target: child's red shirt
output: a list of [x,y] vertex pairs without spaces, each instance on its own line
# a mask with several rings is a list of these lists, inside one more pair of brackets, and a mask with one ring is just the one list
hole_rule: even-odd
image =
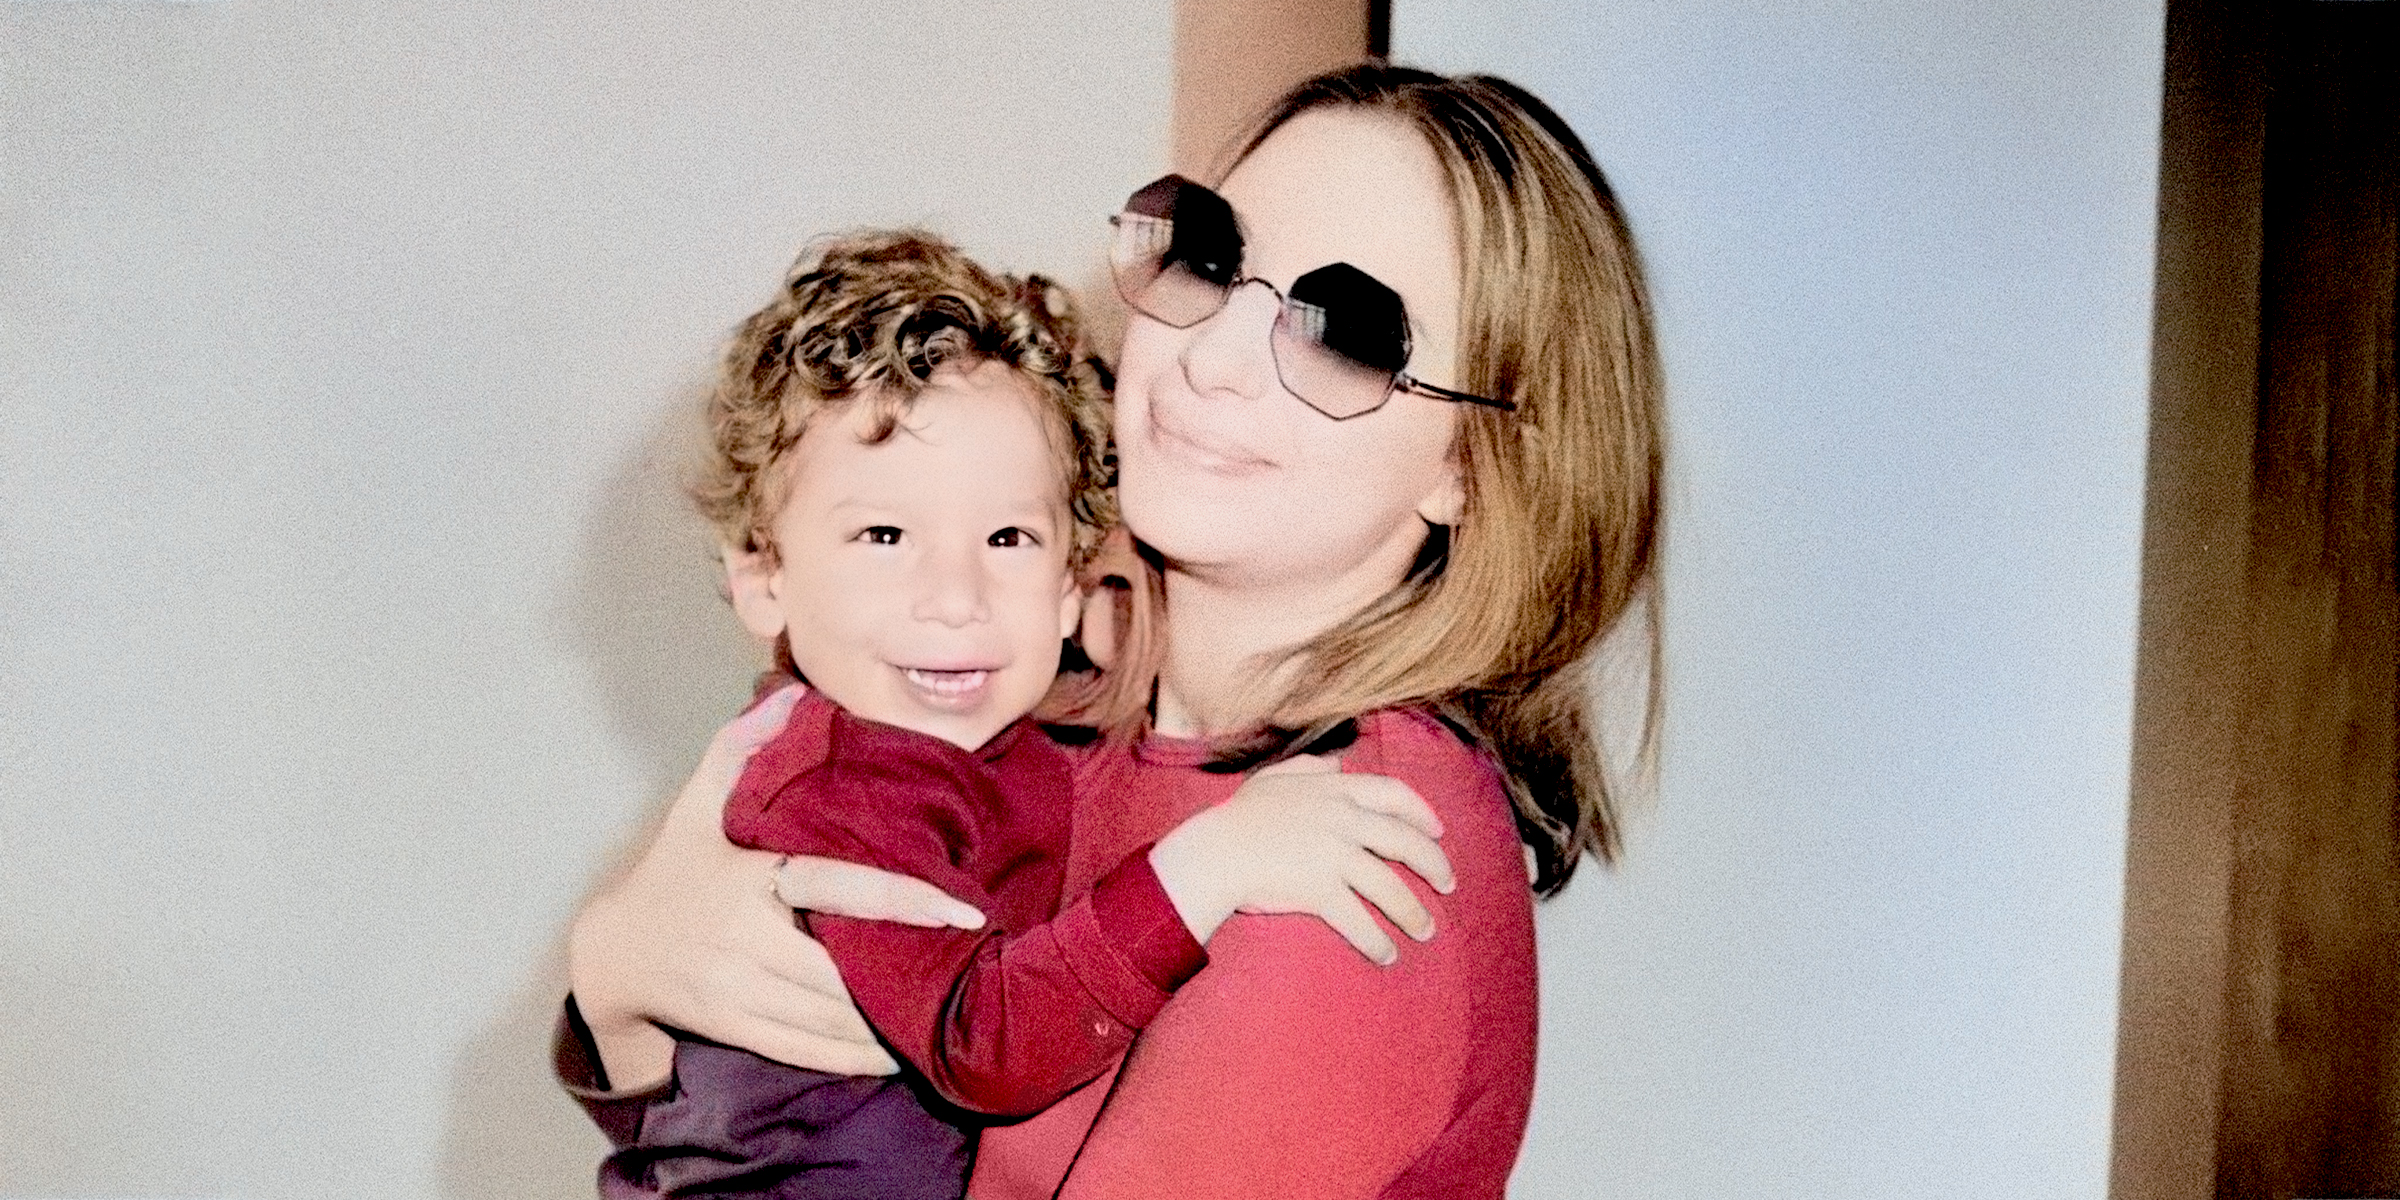
[[1039,729],[1020,719],[976,751],[849,714],[813,690],[797,704],[788,726],[754,755],[725,807],[726,834],[739,845],[841,859],[916,877],[986,913],[982,930],[934,929],[810,913],[806,926],[834,958],[857,1005],[877,1031],[950,1102],[980,1113],[1016,1117],[1038,1111],[1111,1065],[1177,988],[1206,962],[1148,863],[1148,842],[1127,848],[1062,904],[1074,799],[1071,762]]

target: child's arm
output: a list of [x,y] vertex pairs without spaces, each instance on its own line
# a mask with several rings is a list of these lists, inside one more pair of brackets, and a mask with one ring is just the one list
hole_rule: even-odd
[[[855,1004],[895,1054],[916,1069],[951,1103],[990,1115],[1021,1115],[1036,1112],[1107,1069],[1172,992],[1205,961],[1146,862],[1134,856],[1051,919],[1029,927],[967,929],[925,926],[812,912],[806,926],[839,967]],[[887,755],[822,763],[747,801],[739,793],[725,814],[728,833],[739,843],[819,859],[837,859],[910,876],[994,918],[1008,910],[993,894],[1026,846],[988,842],[986,819],[994,799],[934,761]],[[1053,855],[1065,853],[1064,808],[1054,837],[1039,839]]]
[[1431,808],[1402,781],[1382,776],[1342,774],[1337,760],[1302,756],[1253,774],[1228,801],[1189,818],[1149,850],[1149,860],[1192,937],[1204,944],[1232,913],[1317,915],[1369,960],[1389,966],[1398,949],[1375,921],[1368,903],[1418,942],[1434,936],[1432,917],[1390,864],[1403,863],[1444,895],[1454,887],[1449,863],[1436,842],[1443,830]]
[[[842,968],[857,1004],[892,1048],[955,1104],[997,1116],[1035,1113],[1108,1069],[1181,984],[1206,962],[1198,938],[1233,910],[1321,914],[1369,957],[1388,962],[1392,945],[1349,889],[1356,885],[1398,924],[1422,937],[1432,932],[1423,907],[1376,852],[1410,863],[1441,889],[1449,886],[1449,866],[1429,837],[1380,809],[1401,811],[1438,828],[1420,800],[1393,780],[1316,771],[1305,765],[1252,778],[1227,804],[1194,818],[1160,844],[1164,858],[1138,849],[1050,920],[1020,932],[926,928],[815,913],[807,925]],[[872,781],[885,797],[870,809],[836,796],[845,783],[839,770],[813,773],[804,785],[827,802],[786,795],[773,807],[812,815],[804,830],[787,830],[774,849],[851,860],[913,875],[968,904],[994,911],[981,880],[958,864],[938,814],[956,801],[923,780],[903,799],[887,772]],[[859,824],[835,829],[844,814]]]

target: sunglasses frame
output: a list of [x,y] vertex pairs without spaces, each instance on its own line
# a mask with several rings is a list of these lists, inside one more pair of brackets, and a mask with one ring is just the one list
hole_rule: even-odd
[[[1393,370],[1383,395],[1374,405],[1343,415],[1331,413],[1290,385],[1280,353],[1276,350],[1276,337],[1270,333],[1269,352],[1275,364],[1278,380],[1285,390],[1327,419],[1341,422],[1382,410],[1396,393],[1406,392],[1437,400],[1480,405],[1510,412],[1518,407],[1511,401],[1485,397],[1432,385],[1409,375],[1404,368]],[[1221,288],[1216,305],[1207,312],[1188,321],[1177,322],[1148,309],[1127,286],[1123,270],[1113,249],[1110,256],[1111,280],[1121,299],[1135,312],[1173,328],[1190,328],[1220,313],[1239,289],[1254,284],[1265,287],[1278,303],[1277,327],[1299,310],[1324,311],[1323,307],[1294,300],[1269,281],[1237,271]],[[1122,238],[1125,218],[1169,223],[1173,220],[1128,209],[1109,216],[1109,223]],[[1403,365],[1413,354],[1413,339],[1404,315],[1399,330]],[[1182,179],[1183,185],[1208,192],[1204,186]],[[1327,353],[1341,355],[1340,351],[1325,347]],[[1179,178],[1171,175],[1157,182]]]

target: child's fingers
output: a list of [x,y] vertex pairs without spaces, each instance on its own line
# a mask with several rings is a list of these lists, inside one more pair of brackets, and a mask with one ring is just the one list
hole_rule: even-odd
[[1314,914],[1324,920],[1363,956],[1379,965],[1388,966],[1397,960],[1397,947],[1377,923],[1362,901],[1346,887],[1337,887],[1328,893],[1311,908]]
[[1444,826],[1430,805],[1408,784],[1395,778],[1369,774],[1349,774],[1342,777],[1343,792],[1355,805],[1404,821],[1437,839],[1444,835]]
[[1422,942],[1431,939],[1435,932],[1434,918],[1417,896],[1389,864],[1368,854],[1359,853],[1345,873],[1345,881],[1360,897],[1380,911],[1390,922],[1416,941]]
[[1381,858],[1403,864],[1413,870],[1440,894],[1448,895],[1455,889],[1455,878],[1449,860],[1436,842],[1414,827],[1394,818],[1360,810],[1346,830],[1365,848]]
[[776,895],[793,908],[865,919],[890,921],[920,927],[982,928],[986,919],[979,910],[920,880],[867,866],[832,859],[798,856],[786,859],[774,874]]

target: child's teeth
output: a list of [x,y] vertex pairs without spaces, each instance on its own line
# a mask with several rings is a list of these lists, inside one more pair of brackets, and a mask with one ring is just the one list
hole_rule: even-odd
[[963,694],[972,691],[983,683],[989,672],[983,670],[961,671],[932,671],[911,668],[905,672],[911,681],[930,690],[942,693]]

